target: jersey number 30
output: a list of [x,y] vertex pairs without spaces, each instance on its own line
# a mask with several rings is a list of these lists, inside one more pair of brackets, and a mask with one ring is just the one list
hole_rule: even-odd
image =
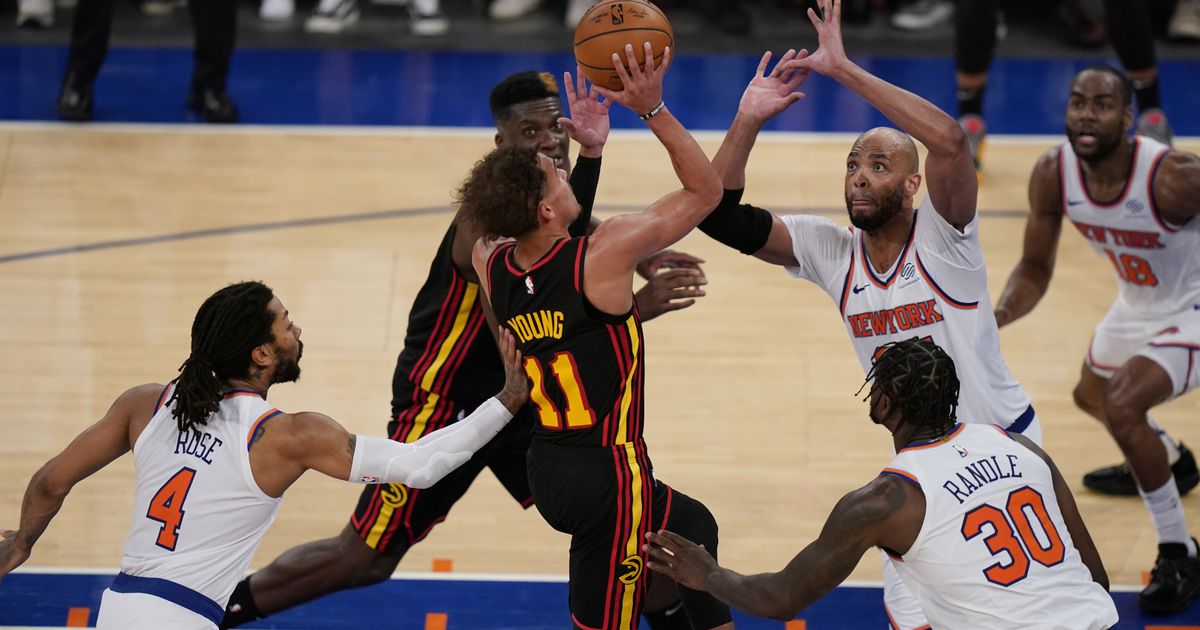
[[183,507],[196,473],[194,469],[184,467],[177,472],[159,489],[151,500],[146,517],[162,524],[156,541],[156,545],[169,551],[174,551],[177,544],[178,532],[185,513]]
[[[1007,587],[1027,577],[1031,558],[1047,568],[1062,563],[1065,553],[1065,546],[1048,513],[1042,495],[1032,488],[1026,486],[1012,492],[1009,496],[1005,511],[986,503],[965,514],[961,528],[964,539],[969,541],[982,534],[984,525],[990,525],[993,530],[991,535],[984,538],[984,542],[993,557],[1005,552],[1011,559],[1007,565],[998,562],[983,570],[984,576],[991,582]],[[1035,521],[1040,526],[1042,538],[1032,529]]]
[[586,395],[581,385],[578,368],[572,355],[568,352],[560,352],[554,356],[549,365],[566,402],[566,410],[559,410],[547,395],[545,373],[540,362],[534,357],[525,357],[524,368],[531,381],[530,397],[538,413],[540,422],[543,427],[554,430],[588,428],[596,423],[596,413],[587,405]]

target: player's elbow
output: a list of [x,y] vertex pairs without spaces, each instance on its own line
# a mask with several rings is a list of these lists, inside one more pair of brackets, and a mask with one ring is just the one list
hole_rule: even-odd
[[56,465],[56,460],[51,460],[35,473],[30,482],[30,491],[40,497],[55,500],[61,500],[69,494],[74,484],[72,480],[61,474]]

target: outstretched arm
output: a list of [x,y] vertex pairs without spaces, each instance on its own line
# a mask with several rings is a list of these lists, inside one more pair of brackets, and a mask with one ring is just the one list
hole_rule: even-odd
[[1063,211],[1058,170],[1058,149],[1043,154],[1035,166],[1029,182],[1029,199],[1031,210],[1026,224],[1022,257],[1012,272],[994,310],[997,326],[1002,327],[1028,314],[1046,293],[1054,270],[1058,243],[1061,231]]
[[582,75],[581,68],[577,68],[577,79],[573,79],[570,72],[563,73],[570,117],[559,118],[558,122],[566,128],[570,136],[580,147],[579,156],[571,173],[570,183],[582,212],[568,228],[572,236],[581,236],[590,232],[593,224],[592,213],[599,179],[603,149],[609,135],[610,123],[609,113],[611,100],[599,101],[599,94],[588,86]]
[[718,202],[721,193],[720,182],[707,156],[691,135],[662,102],[662,80],[671,62],[671,49],[665,49],[660,64],[656,67],[648,42],[644,67],[638,67],[632,46],[627,46],[625,51],[629,66],[628,70],[614,53],[614,65],[625,86],[623,91],[615,92],[599,87],[593,87],[607,98],[620,103],[643,117],[647,125],[667,150],[675,173],[682,187],[656,201],[641,213],[619,216],[602,223],[592,235],[589,256],[601,256],[608,267],[621,270],[626,292],[634,269],[638,262],[678,241],[696,226]]
[[809,71],[792,68],[787,62],[807,56],[807,51],[788,50],[768,74],[767,70],[771,57],[769,50],[764,54],[739,103],[738,111],[712,163],[722,179],[724,194],[720,203],[698,226],[705,234],[724,244],[773,264],[792,266],[797,265],[790,234],[782,221],[765,210],[746,204],[739,204],[745,183],[745,167],[758,134],[767,122],[804,96],[798,89],[807,77]]
[[0,532],[0,578],[19,566],[28,558],[34,545],[62,506],[66,497],[75,485],[130,450],[131,446],[130,426],[136,412],[145,413],[152,409],[164,386],[157,384],[148,384],[128,389],[113,403],[103,418],[81,433],[58,455],[53,458],[34,474],[30,481],[23,499],[18,530]]
[[650,533],[646,536],[650,543],[646,548],[650,556],[649,568],[662,573],[690,588],[707,591],[729,605],[755,615],[788,621],[845,580],[869,548],[880,545],[905,552],[915,539],[924,516],[924,498],[916,488],[893,477],[882,475],[866,486],[843,497],[829,516],[819,537],[802,551],[780,572],[746,576],[720,566],[703,548],[671,532]]
[[263,425],[264,432],[251,454],[255,477],[263,491],[272,496],[279,496],[308,468],[332,477],[359,483],[401,483],[414,488],[428,488],[465,462],[504,428],[528,397],[528,385],[514,337],[506,329],[498,335],[506,376],[504,389],[461,420],[431,433],[412,443],[402,443],[387,439],[350,434],[337,422],[323,414],[308,412],[281,416]]
[[966,136],[956,121],[926,99],[876,77],[854,63],[847,57],[843,46],[840,23],[841,0],[821,0],[823,19],[810,8],[808,14],[819,34],[819,49],[810,56],[790,61],[791,66],[817,72],[834,79],[857,94],[881,112],[901,129],[925,145],[928,150],[926,173],[928,193],[939,213],[960,231],[975,218],[978,183]]

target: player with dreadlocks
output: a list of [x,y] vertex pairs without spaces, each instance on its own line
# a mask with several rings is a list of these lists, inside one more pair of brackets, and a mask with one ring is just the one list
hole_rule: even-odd
[[23,563],[74,485],[131,450],[135,452],[136,486],[131,528],[125,543],[121,571],[103,595],[96,627],[117,630],[215,630],[230,596],[275,517],[282,494],[309,468],[357,484],[401,483],[426,489],[468,460],[503,429],[526,400],[529,388],[512,335],[500,333],[499,344],[506,380],[500,392],[458,423],[431,433],[410,444],[351,434],[329,417],[315,412],[283,413],[266,401],[271,385],[300,378],[301,332],[271,289],[259,282],[242,282],[217,291],[203,303],[194,319],[190,355],[169,385],[149,384],[133,387],[120,396],[105,415],[34,475],[23,500],[19,530],[0,532],[0,578]]
[[780,572],[746,576],[721,567],[701,547],[669,531],[648,534],[649,568],[694,589],[705,590],[732,606],[756,615],[789,620],[844,581],[870,547],[878,547],[894,559],[906,586],[917,597],[933,628],[1029,628],[1075,630],[1111,628],[1118,620],[1104,568],[1068,487],[1048,455],[1027,438],[996,426],[956,422],[959,382],[953,361],[941,347],[915,337],[884,344],[867,377],[870,419],[891,432],[897,456],[871,483],[844,496],[835,506],[818,538],[792,559]]

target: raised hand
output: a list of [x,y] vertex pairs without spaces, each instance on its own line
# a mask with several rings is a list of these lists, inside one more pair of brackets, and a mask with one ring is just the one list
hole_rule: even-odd
[[661,62],[655,65],[651,44],[647,41],[644,45],[644,66],[638,66],[633,46],[627,43],[625,53],[628,64],[628,69],[617,53],[611,55],[614,69],[622,81],[624,89],[620,91],[613,91],[597,85],[592,88],[606,98],[618,102],[640,116],[648,113],[662,102],[662,82],[671,62],[671,47],[664,48]]
[[570,118],[559,118],[558,122],[566,128],[570,137],[580,145],[581,151],[598,153],[606,143],[610,128],[609,112],[612,101],[606,98],[602,103],[599,99],[600,94],[594,88],[590,88],[582,73],[582,69],[577,67],[578,78],[574,80],[570,72],[564,73],[564,84],[566,89]]
[[678,583],[696,590],[706,590],[706,581],[710,575],[719,569],[716,561],[704,548],[672,532],[661,530],[657,533],[650,532],[645,535],[649,544],[642,546],[649,556],[648,568],[672,578]]
[[788,63],[789,67],[814,71],[827,76],[836,72],[849,62],[844,49],[841,27],[841,0],[820,0],[822,11],[822,17],[818,17],[815,11],[811,8],[806,11],[818,34],[819,47],[814,53],[805,57],[794,59]]
[[795,59],[802,59],[808,55],[807,50],[801,50],[798,54],[794,49],[790,49],[783,55],[770,73],[765,73],[773,53],[766,51],[761,59],[754,77],[747,86],[740,101],[738,113],[748,117],[757,123],[763,123],[782,112],[795,102],[805,97],[804,93],[796,91],[809,75],[809,70],[796,68],[788,64]]

